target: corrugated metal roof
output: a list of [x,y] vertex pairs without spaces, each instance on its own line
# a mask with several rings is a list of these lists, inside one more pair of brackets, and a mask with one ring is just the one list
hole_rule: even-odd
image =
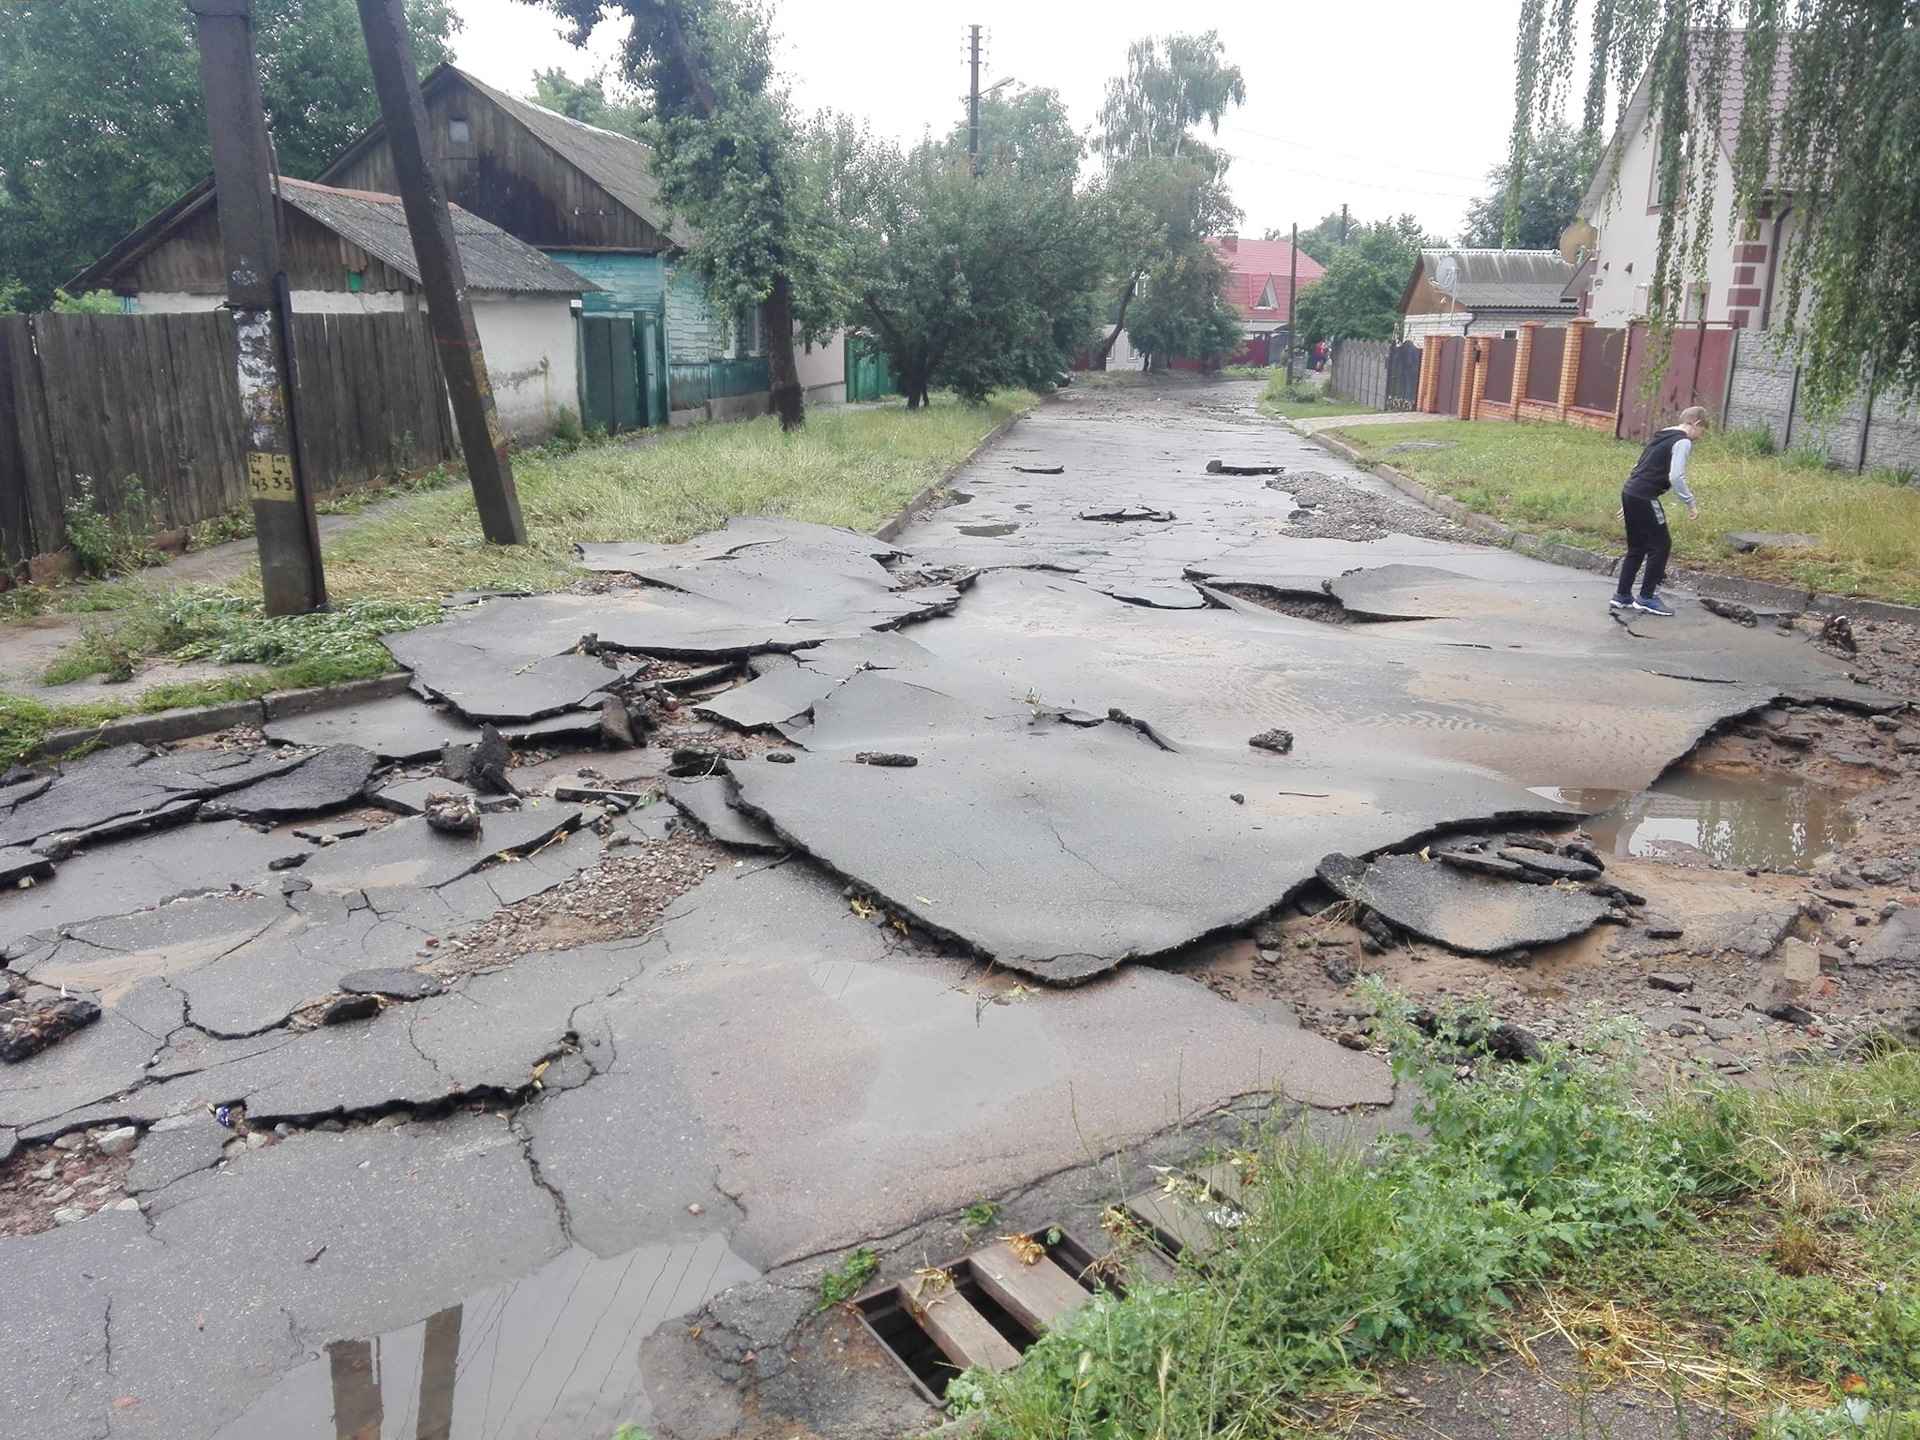
[[487,85],[469,72],[448,66],[447,70],[513,116],[543,142],[642,219],[681,246],[691,243],[692,233],[677,218],[670,228],[664,222],[665,208],[651,170],[654,152],[647,146],[627,136],[578,121]]
[[1554,250],[1422,249],[1421,262],[1433,287],[1465,308],[1526,309],[1571,309],[1564,293],[1576,269]]
[[[343,189],[282,177],[282,200],[419,284],[420,276],[401,200],[395,196]],[[468,290],[478,292],[579,294],[599,288],[555,260],[458,206],[449,207]]]

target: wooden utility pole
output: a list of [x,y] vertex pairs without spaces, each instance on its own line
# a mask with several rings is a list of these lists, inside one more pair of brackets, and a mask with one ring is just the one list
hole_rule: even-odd
[[485,537],[496,544],[524,544],[527,538],[504,434],[499,423],[450,216],[440,182],[427,157],[427,117],[416,74],[402,0],[357,0],[368,55],[448,394]]
[[970,28],[969,146],[970,168],[975,175],[980,172],[980,64],[981,25],[973,24]]
[[266,126],[255,47],[251,0],[193,0],[192,9],[205,93],[228,308],[235,325],[249,495],[255,524],[265,608],[271,616],[304,614],[326,609],[327,601],[312,494],[299,458],[290,337],[290,306],[281,254],[272,151]]
[[1295,380],[1294,361],[1296,349],[1298,227],[1296,222],[1291,228],[1288,305],[1288,335],[1286,365],[1286,375],[1289,385]]

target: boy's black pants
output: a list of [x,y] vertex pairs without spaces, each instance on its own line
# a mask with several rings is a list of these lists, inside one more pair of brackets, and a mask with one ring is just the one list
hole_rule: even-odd
[[1622,493],[1627,548],[1619,570],[1617,595],[1631,595],[1635,577],[1644,562],[1645,570],[1639,594],[1650,599],[1664,578],[1671,548],[1671,538],[1661,501]]

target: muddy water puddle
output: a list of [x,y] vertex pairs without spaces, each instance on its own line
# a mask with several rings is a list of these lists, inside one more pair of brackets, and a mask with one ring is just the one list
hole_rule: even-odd
[[959,527],[960,533],[974,537],[1002,537],[1013,534],[1022,527],[1016,522],[1009,523],[968,525]]
[[1732,773],[1690,766],[1669,771],[1645,791],[1622,799],[1611,792],[1569,790],[1542,792],[1584,808],[1600,810],[1584,826],[1603,854],[1652,858],[1696,853],[1724,865],[1772,870],[1801,869],[1844,845],[1854,834],[1856,822],[1835,790],[1785,772]]
[[695,1241],[650,1245],[604,1260],[576,1246],[519,1281],[485,1290],[408,1327],[369,1337],[334,1340],[317,1357],[289,1374],[213,1440],[506,1440],[600,1440],[626,1420],[645,1421],[639,1391],[638,1351],[642,1341],[670,1318],[688,1314],[723,1290],[758,1276],[718,1235]]

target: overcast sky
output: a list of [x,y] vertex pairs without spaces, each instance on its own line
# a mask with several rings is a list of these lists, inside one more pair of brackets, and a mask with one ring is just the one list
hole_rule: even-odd
[[[1245,77],[1249,100],[1223,125],[1218,142],[1236,158],[1228,176],[1248,235],[1314,221],[1346,202],[1361,219],[1412,211],[1432,233],[1457,238],[1468,200],[1486,190],[1485,173],[1502,160],[1511,113],[1513,30],[1521,0],[1257,0],[1253,3],[1172,5],[1121,0],[775,0],[781,69],[803,111],[829,106],[865,117],[876,131],[905,142],[948,127],[964,115],[966,26],[979,22],[986,32],[986,83],[1003,78],[1059,90],[1077,126],[1093,125],[1108,77],[1123,72],[1128,41],[1147,34],[1216,28]],[[591,73],[613,53],[607,26],[586,53],[567,45],[550,13],[522,0],[452,0],[466,27],[454,40],[458,62],[491,83],[524,95],[535,70],[557,65],[579,78]]]

